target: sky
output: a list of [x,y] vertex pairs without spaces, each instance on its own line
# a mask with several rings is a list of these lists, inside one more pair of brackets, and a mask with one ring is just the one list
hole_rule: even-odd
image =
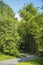
[[[41,7],[42,3],[42,0],[2,0],[7,4],[13,9],[15,13],[19,13],[18,12],[24,5],[25,3],[26,5],[32,2],[35,7]],[[41,11],[41,10],[40,9],[40,11]]]
[[[32,4],[36,7],[41,7],[42,3],[42,0],[2,0],[11,7],[14,12],[15,13],[16,13],[15,17],[18,18],[19,21],[22,19],[20,18],[18,13],[20,9],[24,6],[24,3],[26,5],[30,3],[34,3]],[[39,12],[41,12],[41,9],[39,9]]]

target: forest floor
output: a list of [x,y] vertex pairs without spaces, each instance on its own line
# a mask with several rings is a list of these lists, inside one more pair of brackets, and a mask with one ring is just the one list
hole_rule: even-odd
[[0,61],[0,65],[13,65],[17,64],[21,62],[29,61],[37,58],[39,56],[33,55],[22,54],[26,56],[19,58],[15,58],[2,61]]

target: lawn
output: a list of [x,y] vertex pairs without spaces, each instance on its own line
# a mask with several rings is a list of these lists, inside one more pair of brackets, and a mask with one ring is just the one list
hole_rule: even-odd
[[0,61],[8,59],[15,58],[15,56],[11,56],[2,54],[0,54]]
[[37,58],[37,59],[25,62],[21,62],[21,63],[15,65],[43,65],[43,57],[41,57]]

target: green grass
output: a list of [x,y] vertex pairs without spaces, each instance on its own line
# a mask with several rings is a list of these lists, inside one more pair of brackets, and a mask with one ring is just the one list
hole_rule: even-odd
[[43,57],[39,57],[39,58],[29,61],[25,62],[21,62],[21,63],[15,65],[43,65]]
[[7,55],[3,54],[0,54],[0,61],[9,59],[14,58],[20,58],[25,56],[20,53],[19,53],[14,56]]
[[9,59],[13,58],[17,58],[15,56],[11,56],[2,54],[0,54],[0,61]]

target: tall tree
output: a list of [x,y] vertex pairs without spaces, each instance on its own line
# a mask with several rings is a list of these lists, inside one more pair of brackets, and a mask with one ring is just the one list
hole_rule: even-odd
[[[19,30],[21,30],[19,33],[21,33],[22,39],[24,42],[23,42],[25,46],[22,46],[26,48],[26,50],[30,51],[30,52],[36,52],[38,48],[35,48],[36,45],[35,39],[33,34],[34,32],[33,33],[30,32],[35,31],[35,27],[34,26],[36,26],[37,29],[38,23],[35,22],[35,23],[33,19],[36,16],[39,15],[38,10],[33,6],[33,4],[31,3],[28,5],[23,7],[23,9],[20,10],[20,15],[22,17],[22,19],[24,19],[24,23],[21,24],[20,26],[22,27],[19,27]],[[34,23],[34,26],[33,26],[33,23]],[[23,20],[20,22],[21,23]],[[33,20],[33,22],[31,22]],[[34,27],[34,30],[33,30]],[[21,26],[22,25],[22,26]],[[32,26],[33,26],[33,27]],[[21,32],[22,32],[22,33]],[[22,35],[23,35],[23,36]]]
[[17,23],[16,25],[17,20],[14,18],[14,14],[11,8],[6,4],[2,1],[0,1],[0,50],[1,52],[5,52],[9,54],[15,54],[17,52],[18,48],[18,47],[17,44],[18,46],[19,37],[17,31]]

